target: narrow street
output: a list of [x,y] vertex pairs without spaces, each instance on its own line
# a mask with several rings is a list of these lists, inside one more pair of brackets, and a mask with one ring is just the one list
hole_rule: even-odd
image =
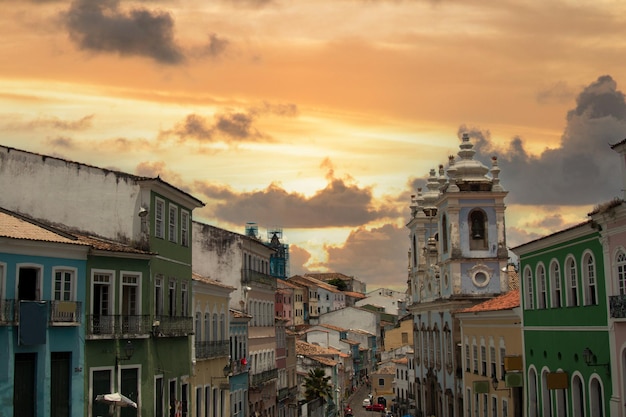
[[375,411],[366,411],[362,405],[363,401],[369,393],[369,391],[366,385],[361,385],[350,397],[347,403],[343,405],[349,404],[352,409],[352,413],[354,417],[379,417],[384,416],[384,413],[379,412]]

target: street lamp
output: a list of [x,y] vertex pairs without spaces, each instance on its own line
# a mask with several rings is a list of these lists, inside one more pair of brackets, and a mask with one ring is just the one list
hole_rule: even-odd
[[125,357],[121,357],[118,355],[116,355],[116,365],[120,365],[118,364],[123,360],[130,360],[134,353],[134,347],[131,341],[129,340],[128,340],[123,349]]

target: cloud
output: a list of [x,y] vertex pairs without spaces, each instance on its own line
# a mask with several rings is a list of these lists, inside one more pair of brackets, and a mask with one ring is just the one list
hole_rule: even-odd
[[7,129],[25,131],[29,131],[37,129],[54,129],[66,131],[82,131],[91,127],[93,119],[95,116],[92,114],[83,117],[77,120],[63,120],[56,117],[42,117],[27,121],[16,121],[8,123],[4,128]]
[[70,150],[70,149],[74,149],[76,147],[76,143],[72,138],[59,136],[57,137],[48,139],[47,141],[51,146],[64,148]]
[[388,224],[381,227],[369,229],[360,227],[351,232],[345,243],[341,246],[327,246],[328,262],[324,265],[328,270],[343,272],[369,284],[380,284],[386,287],[393,286],[406,286],[408,261],[407,256],[409,245],[406,228]]
[[265,115],[273,115],[281,117],[294,117],[298,115],[298,107],[294,104],[273,104],[265,102],[260,105],[241,111],[228,111],[216,114],[210,119],[197,114],[190,114],[182,121],[177,123],[173,130],[162,132],[162,137],[172,134],[182,140],[193,139],[202,142],[217,142],[221,141],[232,142],[275,142],[271,136],[258,130],[254,125],[258,118]]
[[502,185],[510,192],[506,200],[510,203],[528,205],[586,205],[608,200],[620,194],[621,184],[619,157],[609,146],[620,141],[626,136],[626,102],[623,93],[617,89],[616,81],[606,74],[585,87],[576,99],[576,107],[567,113],[567,123],[558,148],[546,149],[538,156],[532,156],[525,150],[523,139],[519,137],[513,138],[505,148],[497,148],[488,131],[460,126],[459,132],[466,131],[473,137],[477,153],[475,158],[485,162],[496,152],[499,156],[500,176]]
[[299,245],[291,244],[289,247],[289,257],[290,275],[302,275],[307,272],[310,272],[308,268],[303,265],[307,264],[311,258],[311,253],[304,248],[297,246]]
[[140,162],[135,169],[135,174],[139,176],[154,178],[158,176],[163,180],[176,187],[188,192],[188,187],[182,186],[183,182],[180,175],[168,169],[165,162],[161,161],[157,161],[151,162],[147,161],[145,162]]
[[216,58],[223,55],[231,43],[227,39],[214,34],[210,34],[208,41],[206,44],[199,48],[197,55],[201,57],[205,57]]
[[174,20],[169,13],[162,11],[152,11],[139,7],[126,11],[120,10],[118,0],[104,0],[100,1],[86,0],[75,0],[63,17],[71,38],[82,49],[97,52],[114,52],[124,56],[141,56],[148,57],[162,64],[178,64],[184,62],[184,56],[181,49],[174,40]]
[[397,218],[399,214],[398,210],[390,205],[381,205],[376,202],[369,187],[361,188],[348,179],[330,178],[325,188],[308,197],[300,193],[288,192],[277,183],[273,183],[263,190],[238,193],[227,187],[205,182],[196,182],[193,187],[196,193],[206,196],[208,199],[217,201],[212,214],[219,219],[234,224],[238,224],[251,219],[258,223],[267,225],[278,224],[286,228],[316,228],[339,227],[355,227],[386,218]]

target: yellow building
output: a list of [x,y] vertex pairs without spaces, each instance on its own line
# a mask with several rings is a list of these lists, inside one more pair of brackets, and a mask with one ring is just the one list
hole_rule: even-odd
[[413,318],[411,313],[400,318],[395,328],[385,331],[384,343],[385,351],[393,350],[403,346],[413,346]]
[[229,376],[231,371],[229,357],[230,350],[229,333],[229,302],[230,294],[235,288],[209,278],[194,273],[192,277],[193,283],[193,298],[194,332],[192,348],[192,374],[188,380],[192,388],[191,394],[193,398],[186,400],[192,404],[187,415],[199,415],[211,417],[221,417],[230,413],[230,401]]
[[516,417],[522,417],[523,401],[523,370],[522,363],[523,349],[519,290],[513,290],[505,294],[455,313],[460,323],[462,339],[461,353],[461,362],[463,366],[463,385],[465,416],[493,417],[505,415]]

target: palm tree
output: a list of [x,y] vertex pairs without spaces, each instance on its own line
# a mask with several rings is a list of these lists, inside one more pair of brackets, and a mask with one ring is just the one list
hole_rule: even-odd
[[305,397],[308,402],[316,398],[320,397],[324,400],[331,398],[332,391],[332,387],[329,383],[331,377],[325,375],[324,371],[320,368],[317,368],[310,370],[304,381],[305,393]]

